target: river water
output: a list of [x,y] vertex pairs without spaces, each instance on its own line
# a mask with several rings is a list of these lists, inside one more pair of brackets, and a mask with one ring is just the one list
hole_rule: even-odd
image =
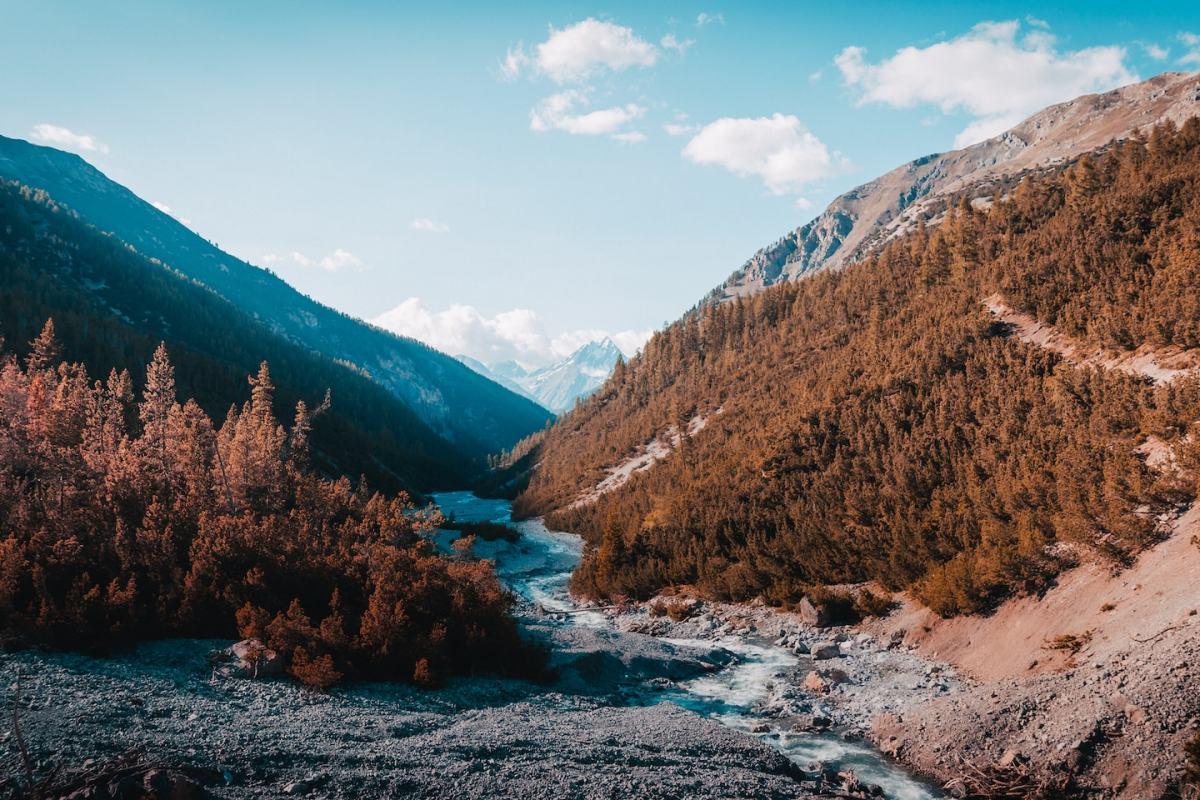
[[[744,637],[727,637],[695,643],[707,647],[717,644],[738,656],[725,668],[665,692],[648,690],[639,702],[670,702],[767,742],[804,768],[816,761],[836,770],[852,769],[863,782],[882,786],[886,797],[898,800],[927,800],[943,796],[934,789],[911,776],[866,743],[845,741],[834,733],[801,733],[779,728],[775,720],[755,715],[756,706],[765,698],[776,675],[794,669],[799,659],[783,648]],[[477,541],[474,549],[476,556],[493,561],[498,577],[518,596],[549,611],[570,612],[564,624],[610,628],[611,622],[605,614],[576,606],[568,593],[568,581],[582,554],[582,541],[577,535],[549,530],[539,519],[512,523],[509,501],[479,498],[468,492],[435,494],[434,499],[445,514],[461,521],[488,521],[512,524],[523,533],[518,543]],[[442,533],[440,544],[447,546],[452,533]],[[666,640],[688,645],[688,640]]]

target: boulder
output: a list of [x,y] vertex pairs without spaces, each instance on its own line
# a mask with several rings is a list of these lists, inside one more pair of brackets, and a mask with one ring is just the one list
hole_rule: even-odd
[[830,625],[832,621],[827,607],[823,605],[814,605],[807,596],[801,599],[798,608],[798,613],[802,622],[812,627],[826,627]]
[[150,770],[144,775],[142,784],[147,796],[156,800],[206,800],[212,796],[205,787],[186,775],[168,770],[155,768]]
[[804,682],[804,689],[814,692],[824,692],[828,690],[830,684],[816,671],[809,671],[805,677]]
[[811,654],[814,660],[824,660],[836,658],[841,656],[842,652],[838,643],[830,641],[815,643],[811,649]]

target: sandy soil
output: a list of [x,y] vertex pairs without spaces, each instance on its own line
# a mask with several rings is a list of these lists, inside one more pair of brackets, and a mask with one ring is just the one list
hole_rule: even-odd
[[876,720],[874,739],[913,767],[951,781],[964,773],[964,762],[1009,780],[1021,773],[1041,783],[1063,783],[1109,797],[1156,798],[1177,789],[1184,745],[1200,724],[1200,508],[1194,507],[1175,521],[1169,538],[1142,554],[1131,568],[1117,572],[1092,562],[1068,571],[1041,597],[1014,598],[990,615],[943,620],[909,600],[892,616],[865,626],[876,636],[899,639],[926,657],[948,661],[979,682],[959,694]]

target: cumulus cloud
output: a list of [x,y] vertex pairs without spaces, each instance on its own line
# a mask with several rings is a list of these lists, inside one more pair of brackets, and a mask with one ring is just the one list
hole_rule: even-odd
[[431,219],[422,217],[413,219],[409,226],[414,230],[424,232],[439,234],[448,233],[450,229],[448,224]]
[[637,36],[631,28],[589,17],[563,29],[550,28],[547,40],[536,45],[531,54],[520,44],[508,50],[500,66],[501,73],[510,79],[528,71],[533,71],[558,83],[578,82],[607,71],[620,71],[636,66],[645,67],[654,66],[660,55],[660,50],[653,44]]
[[846,47],[834,60],[846,84],[858,91],[858,104],[877,103],[899,108],[911,108],[924,104],[936,105],[942,113],[965,112],[977,118],[955,139],[959,147],[996,135],[1040,108],[1087,93],[1102,91],[1137,80],[1137,76],[1125,64],[1126,50],[1117,46],[1101,46],[1072,51],[1058,51],[1054,37],[1040,24],[1022,37],[1019,21],[981,23],[962,36],[925,47],[906,47],[877,63],[869,63],[864,47]]
[[488,364],[514,360],[527,367],[536,367],[564,358],[584,343],[609,336],[628,355],[634,354],[650,336],[652,331],[621,331],[613,333],[597,329],[579,329],[551,335],[535,311],[527,309],[514,309],[487,316],[472,306],[456,304],[441,311],[433,311],[418,298],[412,297],[370,321],[374,324],[401,335],[412,337],[452,355],[466,355]]
[[30,133],[30,139],[35,142],[46,145],[75,152],[108,154],[109,150],[108,146],[98,140],[93,135],[76,133],[67,128],[47,123],[41,123],[34,126]]
[[1178,36],[1179,41],[1187,48],[1187,52],[1178,59],[1178,63],[1186,65],[1191,64],[1200,65],[1200,35],[1190,32],[1181,32]]
[[578,135],[617,135],[622,133],[621,129],[644,114],[646,109],[632,103],[624,105],[588,111],[579,108],[588,106],[589,100],[587,93],[580,90],[568,90],[544,98],[530,113],[530,129],[541,132],[559,130]]
[[770,117],[748,118],[721,118],[703,127],[685,146],[682,155],[695,163],[720,166],[740,176],[756,176],[761,178],[768,189],[775,194],[799,193],[806,184],[838,173],[849,165],[839,153],[831,151],[794,116],[775,113]]
[[354,254],[338,247],[331,253],[319,258],[312,258],[298,251],[293,251],[283,256],[273,253],[264,254],[260,260],[265,266],[275,266],[287,264],[293,265],[308,269],[320,269],[330,272],[336,272],[351,269],[360,271],[367,269],[362,261]]
[[696,20],[696,25],[699,27],[714,23],[724,25],[725,21],[723,13],[712,14],[705,12],[698,13]]

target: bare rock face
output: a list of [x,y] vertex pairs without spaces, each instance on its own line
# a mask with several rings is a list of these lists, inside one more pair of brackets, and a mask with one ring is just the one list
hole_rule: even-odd
[[965,193],[984,202],[1022,173],[1055,167],[1111,142],[1169,120],[1177,124],[1200,114],[1200,75],[1166,72],[1147,81],[1100,94],[1088,95],[1046,108],[1001,135],[962,149],[918,158],[838,197],[820,216],[755,254],[709,297],[714,302],[752,293],[776,283],[791,280],[818,269],[841,267],[877,249],[889,239],[915,228],[921,220],[936,224],[948,196]]

